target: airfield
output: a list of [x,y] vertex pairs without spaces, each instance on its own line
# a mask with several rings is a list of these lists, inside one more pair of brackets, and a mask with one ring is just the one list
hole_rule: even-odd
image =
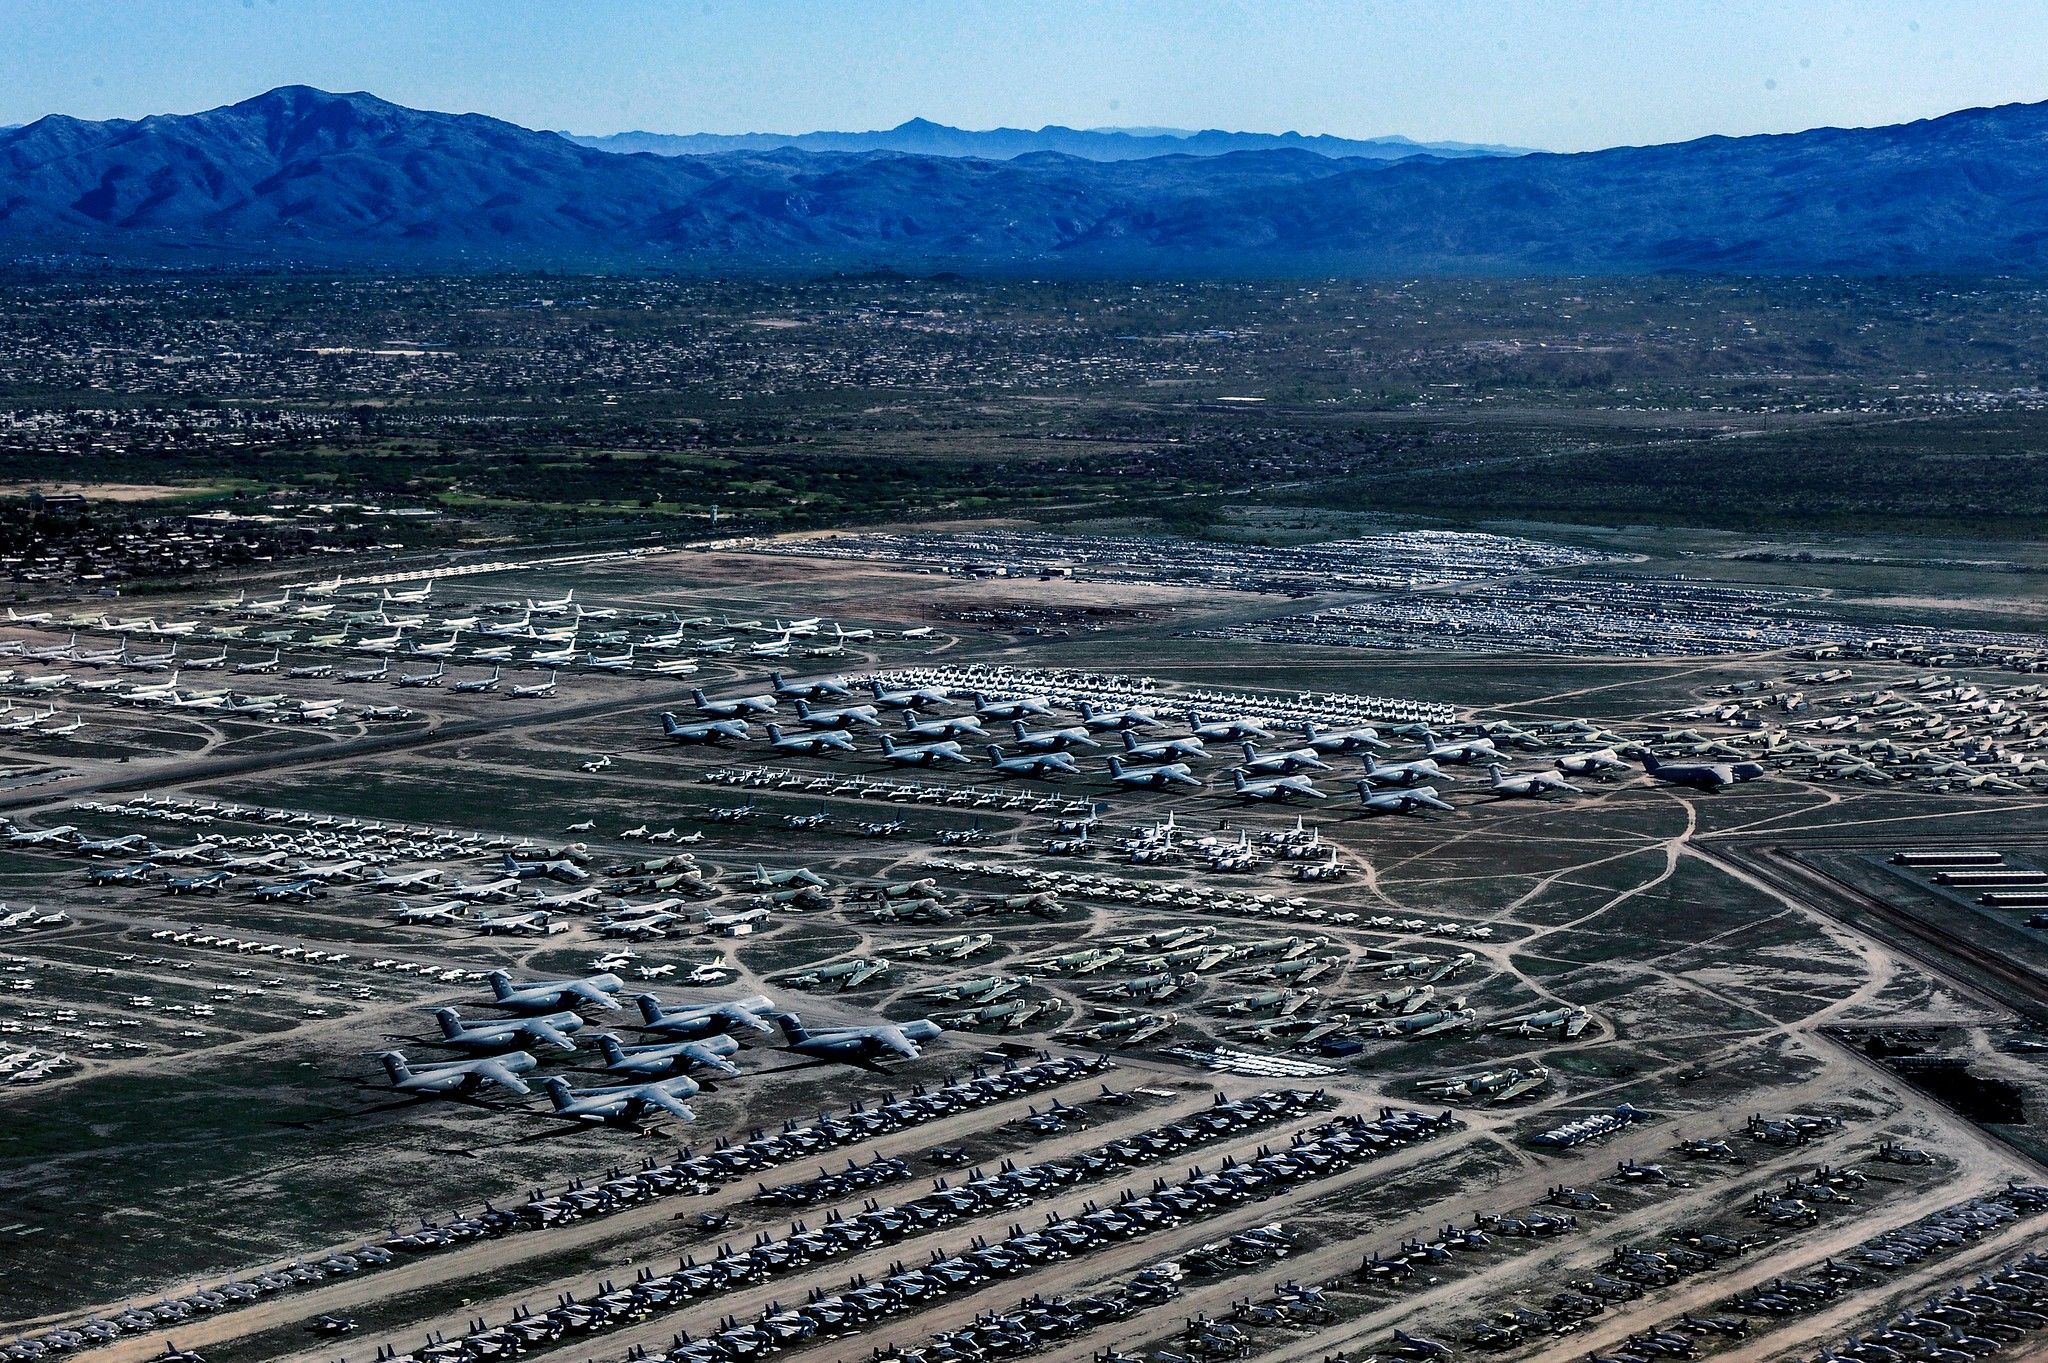
[[[247,1360],[949,1359],[1784,1358],[1909,1358],[2039,1346],[2048,1176],[2048,936],[2024,896],[2048,877],[2048,700],[2021,632],[1787,630],[1733,651],[1515,648],[1532,572],[1633,570],[1622,555],[1541,556],[1489,541],[1440,586],[1485,621],[1487,647],[1388,646],[1405,579],[1313,591],[1277,553],[1235,585],[1228,565],[1125,564],[1106,540],[1074,577],[1038,560],[1003,578],[792,540],[697,550],[256,577],[207,594],[40,607],[0,626],[0,809],[14,829],[0,848],[0,1243],[10,1358]],[[581,1094],[615,1082],[596,1037],[710,1004],[925,1040],[848,1065],[739,1018],[730,1050],[677,1061],[676,1112],[637,1100],[601,1121],[558,1117],[545,1079]],[[570,1050],[522,1032],[524,1096],[488,1080],[441,1098],[407,1093],[377,1057],[454,1062],[432,1009],[475,1023],[530,1015],[495,1003],[491,971],[521,983],[610,979],[563,1003]],[[1670,619],[1653,566],[1608,615]],[[999,769],[987,747],[1066,757],[1074,771]],[[1727,778],[1656,780],[1642,755]],[[1371,616],[1371,642],[1335,638],[1351,610]],[[1129,752],[1198,737],[1202,751]]]

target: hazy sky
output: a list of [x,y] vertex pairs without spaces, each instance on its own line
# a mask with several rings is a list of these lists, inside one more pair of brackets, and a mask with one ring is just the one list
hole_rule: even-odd
[[0,0],[0,125],[58,112],[93,118],[196,111],[290,83],[359,90],[418,107],[488,113],[530,126],[586,132],[868,129],[920,116],[964,126],[1153,125],[1501,142],[1563,150],[1694,137],[1894,122],[1975,105],[2048,99],[2048,0],[1120,0],[78,0]]

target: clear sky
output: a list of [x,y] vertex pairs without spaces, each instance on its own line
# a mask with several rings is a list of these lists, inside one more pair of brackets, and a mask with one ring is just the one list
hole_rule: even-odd
[[1561,150],[1812,127],[1896,122],[1976,105],[2048,99],[2048,0],[658,0],[0,0],[0,125],[58,112],[93,118],[197,111],[289,83],[369,92],[415,107],[488,113],[529,126],[584,132],[796,131],[887,127],[915,115],[962,126],[1175,126],[1497,142]]

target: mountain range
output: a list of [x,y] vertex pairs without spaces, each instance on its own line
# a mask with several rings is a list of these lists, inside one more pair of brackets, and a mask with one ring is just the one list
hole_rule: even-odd
[[523,267],[777,271],[887,267],[914,271],[1223,273],[2042,272],[2048,261],[2048,104],[2005,105],[1881,128],[1817,130],[1572,154],[1364,159],[1286,148],[1106,161],[1035,150],[1008,159],[793,149],[673,156],[609,152],[491,118],[414,110],[369,96],[287,87],[204,113],[96,122],[54,115],[0,134],[0,255],[160,264],[294,263],[428,269]]
[[1009,128],[966,130],[922,119],[912,119],[890,129],[862,132],[813,132],[797,134],[668,134],[634,131],[598,136],[563,134],[579,144],[606,151],[639,152],[673,156],[786,149],[853,153],[877,151],[1004,160],[1036,152],[1052,152],[1088,160],[1117,161],[1168,155],[1210,156],[1242,151],[1301,150],[1332,157],[1396,160],[1419,156],[1446,158],[1522,154],[1523,149],[1451,142],[1419,142],[1400,137],[1349,139],[1326,135],[1244,133],[1218,130],[1140,129],[1075,129],[1052,124],[1035,130]]

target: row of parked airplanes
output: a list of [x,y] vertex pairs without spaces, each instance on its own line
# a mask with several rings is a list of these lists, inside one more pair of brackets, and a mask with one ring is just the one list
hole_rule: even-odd
[[[634,997],[641,1019],[623,1026],[651,1039],[631,1045],[609,1032],[596,1037],[607,1085],[577,1088],[558,1075],[540,1079],[555,1117],[584,1123],[635,1126],[665,1116],[694,1120],[685,1100],[701,1091],[698,1074],[736,1075],[741,1034],[780,1034],[784,1051],[809,1060],[883,1071],[885,1062],[917,1059],[943,1029],[929,1020],[813,1028],[763,995],[673,1007],[649,993]],[[574,1035],[586,1026],[585,1013],[621,1010],[622,980],[608,972],[577,978],[517,982],[500,970],[486,974],[492,996],[477,1003],[503,1015],[489,1020],[464,1019],[454,1008],[435,1008],[438,1033],[425,1044],[465,1054],[462,1059],[416,1064],[398,1050],[381,1054],[391,1090],[424,1098],[468,1098],[489,1087],[524,1096],[532,1091],[526,1079],[539,1065],[528,1047],[566,1053],[580,1050]]]
[[[1081,701],[1077,723],[1062,722],[1045,696],[992,697],[976,690],[963,696],[935,687],[888,688],[879,678],[868,681],[865,698],[840,678],[792,680],[773,672],[766,692],[714,699],[696,690],[694,716],[661,715],[664,737],[678,743],[707,744],[751,739],[754,721],[763,722],[771,751],[805,758],[874,750],[889,765],[926,768],[977,763],[963,744],[995,738],[987,724],[1007,725],[1007,743],[986,743],[987,764],[999,775],[1037,780],[1081,773],[1077,751],[1106,749],[1109,783],[1129,788],[1205,787],[1191,763],[1218,758],[1208,743],[1234,744],[1239,758],[1229,772],[1234,795],[1253,801],[1328,798],[1313,774],[1336,770],[1329,758],[1355,754],[1364,765],[1355,786],[1369,811],[1403,813],[1453,809],[1431,782],[1454,780],[1447,766],[1483,766],[1496,798],[1538,797],[1581,792],[1569,776],[1602,778],[1637,769],[1610,746],[1568,753],[1556,758],[1557,772],[1508,770],[1506,756],[1489,736],[1443,739],[1426,725],[1363,726],[1327,732],[1304,723],[1299,747],[1261,749],[1256,741],[1274,739],[1275,731],[1251,719],[1184,712],[1186,735],[1152,737],[1167,721],[1152,707],[1101,708]],[[1645,748],[1641,769],[1665,783],[1714,790],[1764,774],[1758,763],[1663,760]],[[1421,752],[1399,762],[1379,759],[1396,738],[1417,742]],[[865,731],[877,736],[878,750],[862,749],[854,737]],[[966,703],[973,713],[931,716],[929,712]],[[800,732],[782,728],[785,701]],[[888,730],[883,712],[894,712],[901,729]]]

